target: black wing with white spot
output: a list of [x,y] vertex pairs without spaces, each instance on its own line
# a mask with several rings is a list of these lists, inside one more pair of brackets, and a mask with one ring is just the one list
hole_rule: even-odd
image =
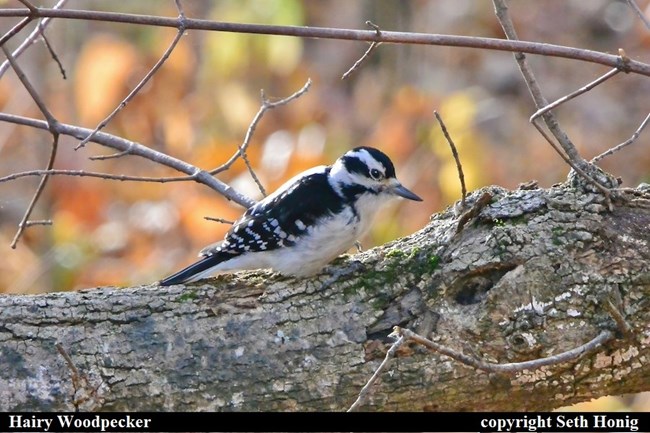
[[314,222],[324,216],[333,215],[341,212],[343,205],[341,199],[332,188],[327,179],[329,167],[320,171],[299,178],[287,187],[268,197],[252,207],[236,222],[226,236],[224,242],[203,251],[202,255],[207,256],[220,252],[235,255],[247,252],[267,251],[294,245],[299,238],[306,233]]

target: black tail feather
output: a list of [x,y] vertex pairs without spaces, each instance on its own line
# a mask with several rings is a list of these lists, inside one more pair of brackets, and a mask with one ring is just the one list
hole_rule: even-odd
[[159,282],[159,286],[167,286],[184,283],[190,280],[195,276],[217,265],[224,260],[218,254],[205,257],[172,275],[165,278]]

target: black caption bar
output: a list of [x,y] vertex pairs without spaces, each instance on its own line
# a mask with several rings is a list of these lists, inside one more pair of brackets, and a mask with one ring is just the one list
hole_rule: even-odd
[[368,432],[379,431],[474,432],[650,432],[650,413],[589,413],[567,412],[513,413],[403,413],[371,413],[367,412],[347,413],[300,412],[296,413],[270,413],[266,412],[250,413],[233,412],[227,413],[148,412],[114,413],[0,413],[0,432],[182,432],[205,431],[207,427],[214,431],[229,431],[233,432],[256,431],[261,427],[266,431],[351,431],[358,430]]

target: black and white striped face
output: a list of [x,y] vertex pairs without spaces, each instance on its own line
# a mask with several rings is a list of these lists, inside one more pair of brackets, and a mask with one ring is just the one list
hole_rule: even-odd
[[423,200],[407,189],[397,180],[393,163],[383,152],[371,147],[358,147],[347,152],[334,163],[330,175],[332,185],[339,194],[351,199],[366,193],[377,195],[382,194],[394,195],[417,201]]

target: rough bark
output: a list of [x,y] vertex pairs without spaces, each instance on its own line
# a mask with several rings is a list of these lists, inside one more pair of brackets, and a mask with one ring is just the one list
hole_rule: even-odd
[[[382,359],[390,343],[386,336],[395,324],[407,327],[459,351],[493,362],[517,362],[550,355],[584,344],[604,329],[618,329],[604,304],[608,299],[618,305],[633,333],[632,338],[619,338],[573,362],[510,375],[485,373],[412,345],[392,361],[365,410],[546,410],[604,395],[650,390],[650,192],[641,188],[622,192],[609,211],[602,196],[565,185],[547,189],[507,191],[495,186],[472,194],[470,203],[487,190],[494,195],[490,203],[457,234],[458,217],[452,208],[433,216],[429,225],[411,236],[360,254],[341,258],[314,279],[292,279],[262,271],[225,275],[184,287],[101,288],[69,293],[0,297],[0,410],[71,410],[75,408],[98,410],[343,410],[348,408]],[[57,341],[78,371],[78,375],[55,346]]]

